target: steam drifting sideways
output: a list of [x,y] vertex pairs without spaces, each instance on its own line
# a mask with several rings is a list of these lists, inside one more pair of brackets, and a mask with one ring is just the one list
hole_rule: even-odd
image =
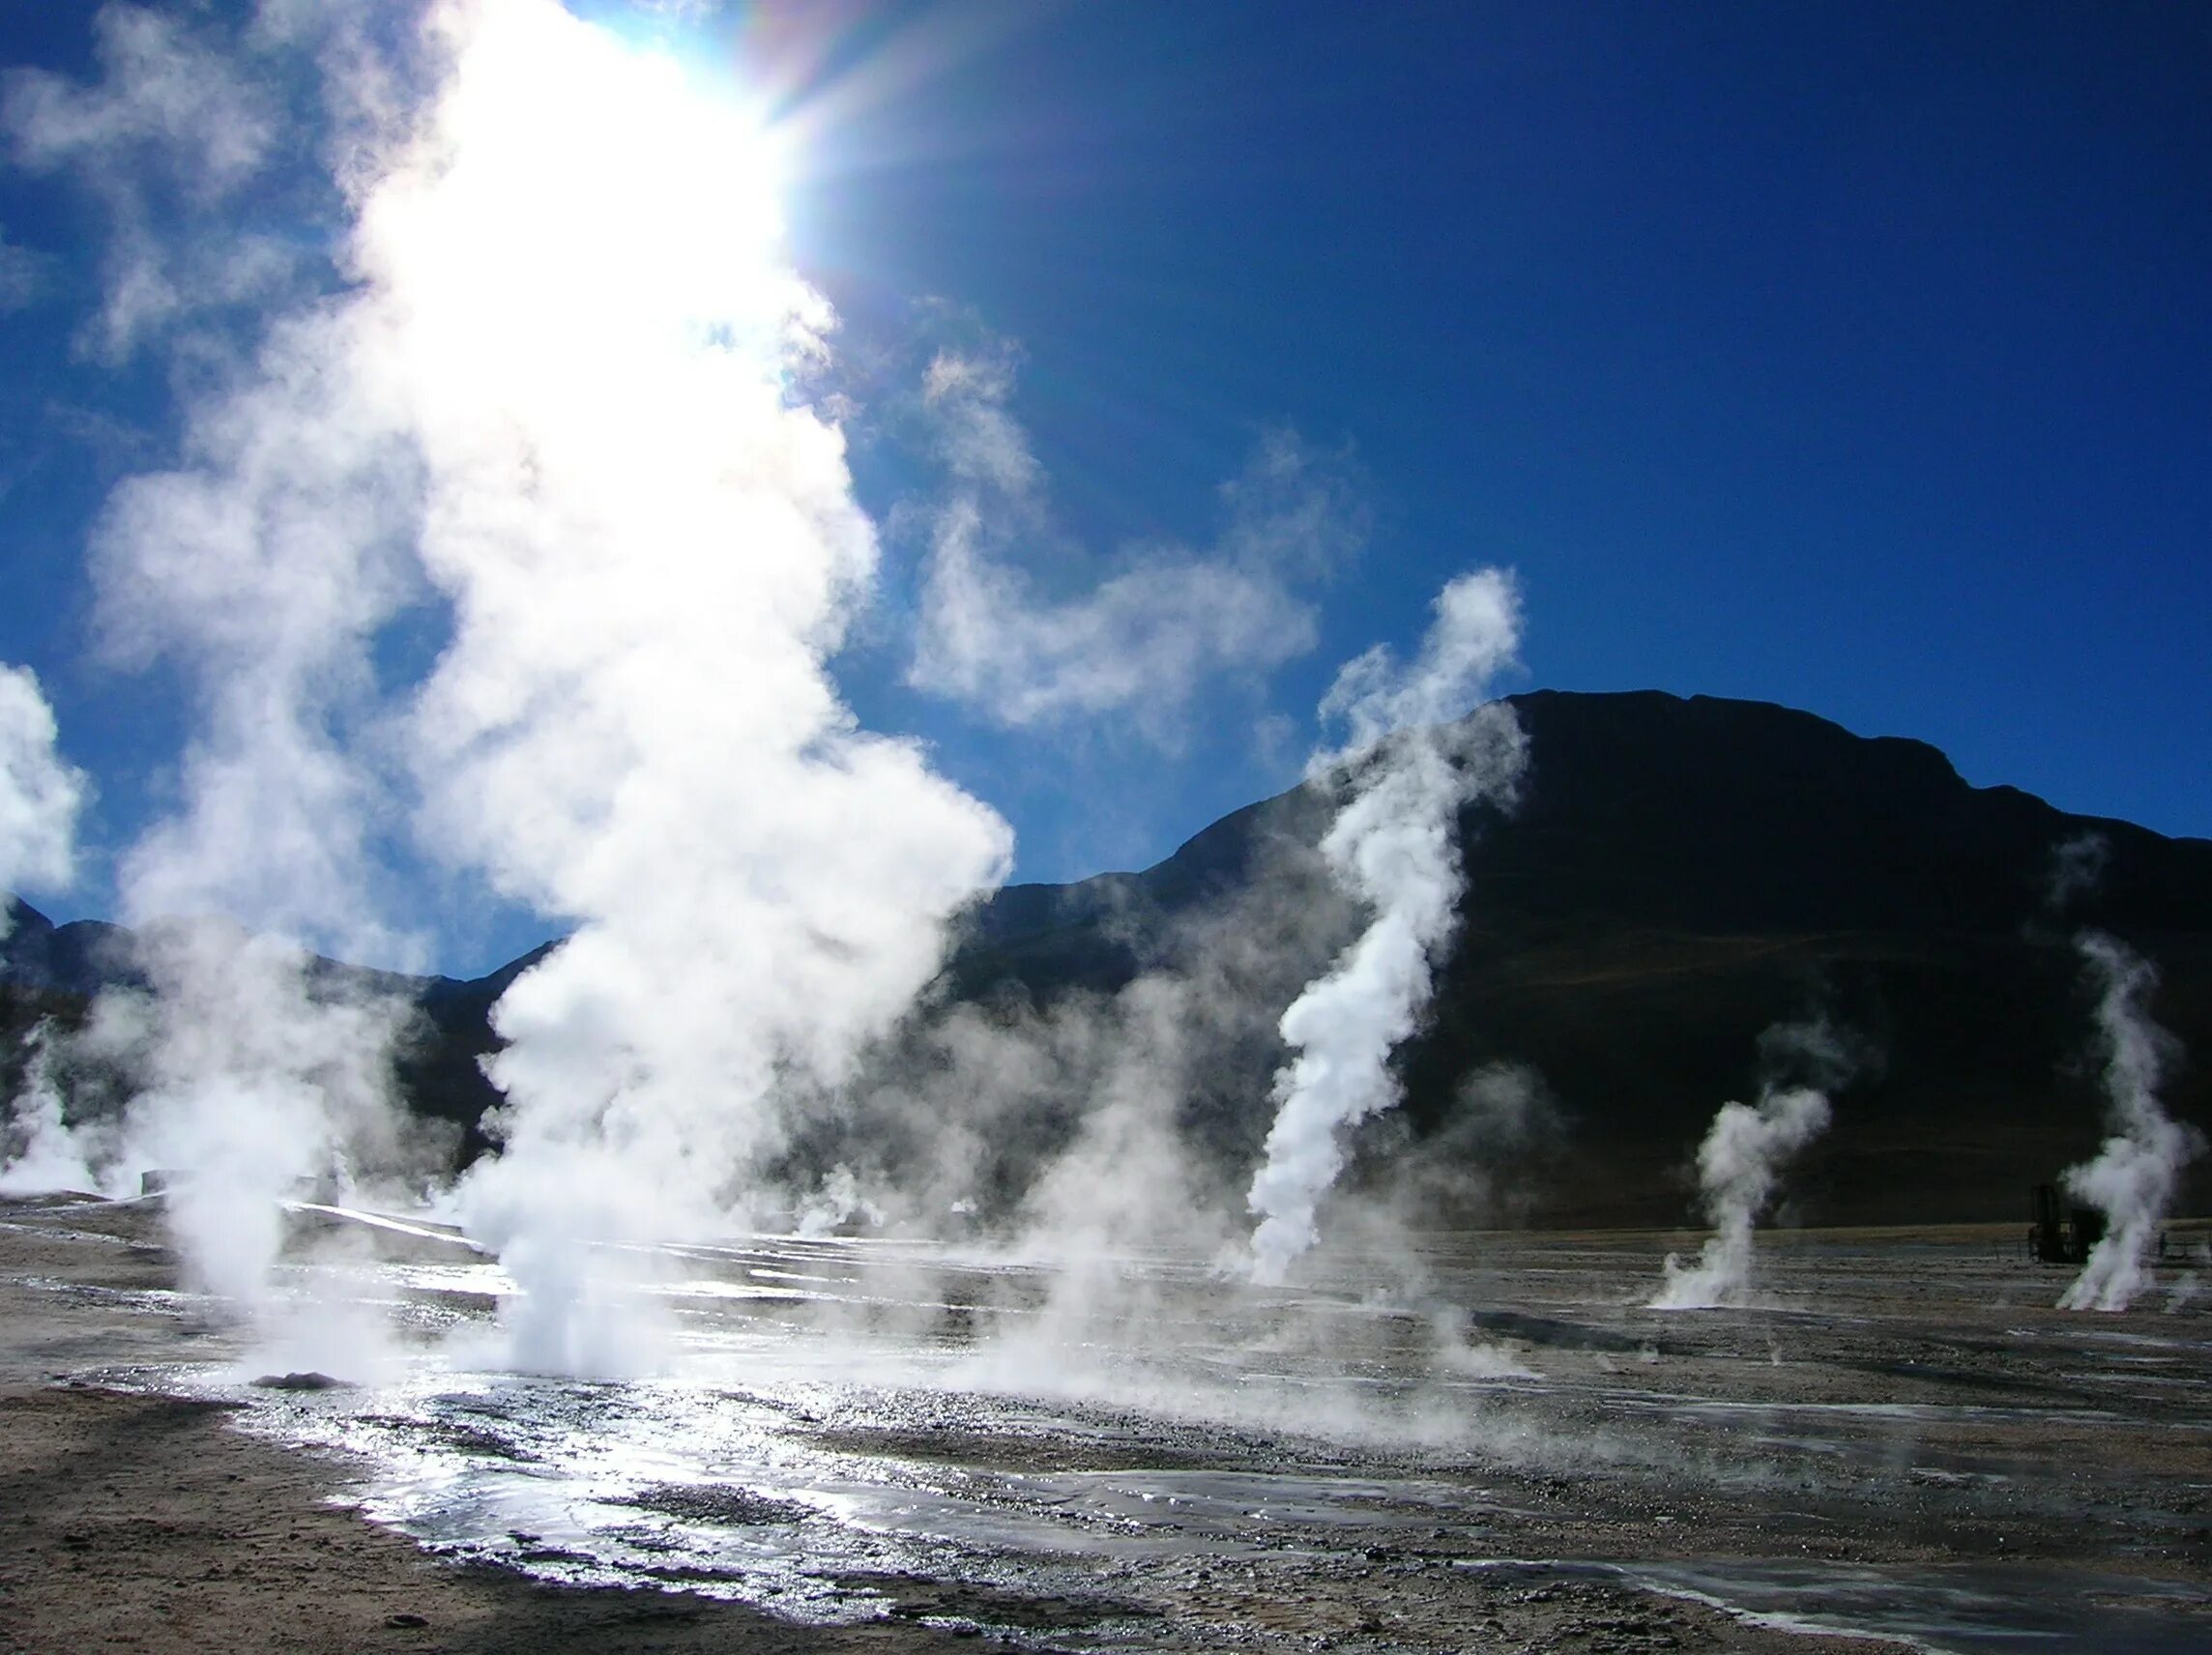
[[1664,1263],[1664,1286],[1650,1302],[1653,1308],[1671,1310],[1711,1308],[1743,1302],[1748,1291],[1754,1255],[1753,1227],[1772,1201],[1786,1165],[1825,1130],[1831,1118],[1830,1091],[1849,1078],[1850,1064],[1825,1024],[1785,1025],[1767,1031],[1761,1043],[1770,1068],[1812,1068],[1819,1083],[1785,1086],[1769,1081],[1755,1106],[1732,1100],[1722,1105],[1698,1151],[1698,1168],[1703,1207],[1715,1230],[1692,1265],[1670,1254]]
[[1520,626],[1519,597],[1511,576],[1492,568],[1458,577],[1437,596],[1433,623],[1415,661],[1402,668],[1379,646],[1345,666],[1323,703],[1323,713],[1349,725],[1346,745],[1315,757],[1308,775],[1340,780],[1351,794],[1323,841],[1322,852],[1338,884],[1375,911],[1369,926],[1284,1012],[1280,1032],[1298,1055],[1274,1077],[1276,1115],[1247,1200],[1259,1222],[1251,1238],[1251,1267],[1256,1280],[1277,1284],[1318,1237],[1318,1205],[1345,1164],[1344,1130],[1396,1103],[1399,1088],[1387,1065],[1392,1051],[1413,1031],[1430,996],[1434,964],[1450,937],[1464,885],[1459,843],[1460,813],[1474,803],[1510,804],[1526,766],[1525,739],[1510,709],[1494,702],[1450,724],[1514,656]]
[[2143,1002],[2158,982],[2152,967],[2120,941],[2091,929],[2076,938],[2076,945],[2100,992],[2096,1018],[2111,1133],[2095,1158],[2065,1173],[2067,1188],[2105,1214],[2108,1229],[2091,1250],[2082,1270],[2058,1302],[2061,1309],[2125,1310],[2138,1292],[2150,1284],[2149,1258],[2184,1168],[2204,1147],[2200,1133],[2168,1116],[2157,1095],[2161,1080],[2176,1055],[2178,1042],[2148,1015]]

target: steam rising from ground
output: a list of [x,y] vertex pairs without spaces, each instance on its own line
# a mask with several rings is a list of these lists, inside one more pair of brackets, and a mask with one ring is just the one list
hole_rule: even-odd
[[[2161,1085],[2181,1055],[2178,1040],[2151,1017],[2147,1002],[2159,984],[2154,967],[2120,940],[2095,927],[2077,931],[2072,943],[2097,994],[2096,1037],[2110,1135],[2093,1160],[2067,1170],[2062,1178],[2073,1196],[2104,1214],[2107,1228],[2058,1304],[2063,1309],[2125,1310],[2136,1295],[2152,1284],[2151,1257],[2184,1169],[2205,1147],[2200,1132],[2168,1117],[2159,1098]],[[2046,893],[2048,915],[2055,919],[2077,899],[2096,893],[2112,859],[2112,843],[2101,833],[2085,832],[2054,846]]]
[[1493,703],[1463,721],[1448,724],[1513,657],[1519,631],[1519,598],[1509,575],[1488,569],[1454,579],[1436,599],[1434,622],[1415,661],[1403,669],[1380,647],[1346,665],[1324,703],[1324,712],[1349,724],[1347,746],[1316,758],[1315,772],[1345,766],[1351,794],[1321,845],[1337,882],[1375,911],[1369,927],[1283,1014],[1281,1034],[1299,1054],[1275,1079],[1276,1117],[1247,1200],[1260,1221],[1251,1238],[1253,1274],[1261,1282],[1278,1282],[1318,1237],[1317,1206],[1345,1161],[1344,1129],[1395,1104],[1399,1086],[1387,1067],[1390,1054],[1413,1030],[1431,992],[1433,967],[1449,939],[1464,886],[1459,839],[1460,814],[1470,803],[1510,801],[1525,765],[1524,738],[1509,709]]
[[89,1166],[83,1146],[67,1120],[63,1094],[54,1072],[51,1025],[40,1024],[27,1038],[27,1061],[20,1089],[12,1104],[0,1160],[0,1197],[98,1190],[99,1178]]
[[940,966],[947,916],[1004,874],[1011,836],[994,813],[932,773],[916,746],[859,733],[823,669],[875,566],[874,533],[852,498],[841,435],[785,391],[821,344],[828,309],[778,262],[772,177],[729,172],[764,148],[742,114],[554,6],[509,4],[445,13],[452,69],[414,143],[362,201],[360,249],[382,341],[379,384],[416,434],[427,475],[422,555],[456,614],[455,638],[421,694],[412,726],[432,839],[505,893],[580,922],[568,944],[516,982],[496,1008],[505,1147],[465,1181],[462,1210],[527,1289],[518,1354],[526,1364],[587,1371],[611,1358],[583,1349],[562,1311],[587,1260],[577,1241],[665,1234],[714,1223],[743,1192],[746,1173],[780,1142],[779,1094],[844,1079],[861,1043],[888,1028]]
[[[995,814],[931,773],[917,747],[859,733],[822,667],[875,570],[874,531],[852,499],[840,433],[791,394],[822,352],[830,311],[781,262],[771,151],[745,109],[548,0],[470,0],[429,8],[418,61],[384,61],[340,22],[315,37],[273,11],[238,47],[247,56],[297,32],[322,54],[328,102],[348,137],[335,162],[350,222],[339,292],[293,307],[189,411],[184,464],[117,490],[93,547],[105,636],[127,663],[175,669],[197,712],[175,812],[127,856],[121,882],[152,993],[115,993],[94,1020],[102,1050],[127,1056],[142,1083],[107,1159],[191,1171],[172,1201],[202,1281],[249,1303],[274,1253],[276,1201],[389,1112],[389,1066],[406,1002],[318,967],[308,947],[411,966],[420,949],[385,929],[379,837],[414,826],[451,862],[577,931],[499,1004],[505,1150],[469,1177],[461,1207],[528,1289],[516,1353],[528,1366],[604,1369],[568,1309],[590,1296],[587,1241],[682,1231],[740,1208],[752,1163],[778,1144],[780,1092],[835,1083],[938,969],[947,915],[1004,875],[1010,836]],[[210,73],[181,94],[210,44],[124,10],[103,22],[105,83],[80,90],[47,77],[18,88],[12,116],[35,155],[110,177],[121,271],[147,270],[135,178],[145,134],[225,158],[224,192],[250,179],[269,146],[244,73]],[[451,602],[451,640],[426,680],[402,700],[378,684],[376,651],[390,623],[429,592]],[[189,919],[229,914],[249,935]]]
[[120,1166],[175,1169],[180,1175],[167,1192],[168,1225],[182,1247],[188,1281],[256,1316],[269,1308],[269,1274],[284,1243],[283,1199],[304,1195],[337,1196],[352,1166],[397,1167],[404,1124],[387,1106],[390,1050],[410,1010],[403,1000],[331,981],[321,989],[312,958],[279,937],[246,937],[215,921],[151,927],[139,950],[154,982],[151,995],[109,991],[96,1026],[98,1036],[126,1060],[139,1083],[122,1128]]
[[[73,875],[75,822],[86,795],[86,779],[58,756],[56,721],[34,674],[27,668],[0,665],[0,944],[6,941],[14,924],[11,892],[25,887],[66,887]],[[0,1194],[92,1188],[95,1181],[79,1147],[65,1122],[61,1094],[53,1076],[50,1031],[43,1025],[34,1031],[21,1094],[13,1103],[0,1147]]]
[[147,1167],[182,1171],[168,1201],[192,1277],[244,1308],[258,1306],[282,1239],[277,1202],[339,1172],[348,1148],[387,1150],[403,1131],[387,1108],[391,1054],[414,1009],[399,985],[328,972],[313,950],[409,967],[422,959],[422,944],[387,926],[375,839],[393,824],[367,746],[377,716],[373,641],[411,591],[400,534],[412,467],[386,421],[353,392],[353,375],[371,345],[346,310],[314,307],[277,322],[248,373],[190,410],[182,467],[130,479],[112,495],[94,536],[93,558],[104,640],[122,661],[175,668],[190,694],[196,728],[179,775],[180,804],[124,856],[117,882],[148,988],[106,990],[84,1054],[123,1062],[140,1081],[107,1162],[111,1181]]
[[[1072,989],[1035,1004],[1013,993],[946,1005],[924,1004],[850,1087],[814,1104],[795,1152],[800,1169],[834,1167],[801,1204],[801,1217],[872,1204],[896,1227],[931,1234],[985,1230],[995,1249],[1054,1273],[1055,1298],[1044,1320],[1072,1339],[1083,1328],[1141,1326],[1142,1308],[1123,1296],[1129,1260],[1168,1251],[1205,1259],[1231,1244],[1250,1149],[1250,1076],[1273,1060],[1280,1009],[1355,923],[1304,833],[1310,818],[1304,795],[1292,795],[1255,834],[1248,879],[1159,927],[1131,980],[1112,993]],[[1113,898],[1127,903],[1132,935],[1156,920],[1133,884]]]
[[2163,1077],[2178,1054],[2178,1041],[2149,1016],[2145,1002],[2158,981],[2152,966],[2116,939],[2092,929],[2078,936],[2076,945],[2100,992],[2096,1015],[2109,1119],[2112,1131],[2094,1159],[2064,1174],[2069,1191],[2105,1214],[2108,1228],[2058,1304],[2065,1309],[2123,1310],[2152,1280],[2149,1260],[2183,1170],[2203,1148],[2202,1135],[2167,1115],[2158,1095]]
[[[203,206],[260,189],[281,122],[255,53],[310,47],[338,133],[327,185],[345,225],[331,290],[283,307],[250,339],[192,342],[179,459],[114,491],[91,547],[102,637],[112,655],[180,692],[191,726],[170,811],[120,864],[142,986],[109,991],[82,1031],[42,1046],[30,1093],[44,1165],[78,1166],[127,1194],[143,1169],[182,1170],[169,1205],[196,1283],[267,1313],[284,1197],[436,1163],[391,1100],[391,1067],[410,1036],[411,982],[335,969],[321,953],[413,970],[422,944],[393,928],[387,844],[411,832],[461,876],[572,930],[496,1006],[497,1149],[465,1175],[452,1206],[514,1277],[509,1358],[525,1367],[611,1376],[651,1363],[651,1332],[618,1276],[642,1242],[742,1227],[798,1194],[802,1225],[872,1210],[930,1228],[996,1194],[1024,1254],[1064,1265],[1031,1325],[1047,1345],[1113,1318],[1120,1338],[1148,1325],[1119,1263],[1141,1248],[1234,1249],[1251,1144],[1203,1110],[1275,1059],[1279,1009],[1364,917],[1368,928],[1280,1025],[1298,1051],[1253,1198],[1275,1272],[1306,1245],[1350,1124],[1394,1100],[1386,1060],[1418,1017],[1460,898],[1460,812],[1509,799],[1523,765],[1520,730],[1501,707],[1456,721],[1514,650],[1518,595],[1494,570],[1452,582],[1414,663],[1373,651],[1344,670],[1323,710],[1348,730],[1313,772],[1341,807],[1317,857],[1306,821],[1281,854],[1302,879],[1207,915],[1122,990],[1035,1009],[914,1007],[944,962],[948,924],[1006,872],[1010,837],[996,814],[933,773],[917,746],[859,732],[825,667],[877,576],[876,534],[853,499],[842,432],[803,397],[834,321],[781,255],[771,153],[746,110],[549,0],[445,0],[411,44],[375,45],[345,22],[276,6],[226,46],[218,25],[106,13],[102,85],[19,81],[10,110],[20,152],[95,181],[116,227],[108,346],[135,350],[235,300],[299,290],[303,263],[229,287],[157,245],[156,176],[178,156],[220,159]],[[1040,481],[986,362],[943,356],[924,386],[955,486],[932,545],[918,675],[1019,723],[1172,701],[1203,679],[1260,673],[1311,641],[1311,610],[1294,594],[1359,537],[1338,479],[1287,437],[1266,442],[1205,552],[1145,552],[1083,599],[1035,593],[996,556],[1041,508]],[[129,1108],[65,1127],[59,1102],[72,1070],[121,1076]],[[806,1163],[795,1141],[842,1109],[863,1152]],[[1057,1111],[1062,1134],[1009,1168],[1002,1122]],[[1470,1361],[1456,1323],[1439,1322],[1440,1350]]]
[[[179,383],[189,389],[179,464],[125,480],[107,500],[89,547],[101,642],[118,664],[172,674],[193,731],[174,780],[176,806],[122,857],[116,880],[144,988],[109,988],[84,1030],[42,1052],[41,1081],[58,1065],[121,1073],[133,1092],[121,1118],[76,1122],[69,1148],[115,1193],[132,1193],[140,1170],[179,1169],[170,1209],[191,1277],[248,1310],[260,1305],[281,1236],[277,1203],[306,1180],[336,1177],[351,1155],[396,1168],[403,1128],[388,1106],[388,1062],[412,1005],[374,973],[333,973],[312,949],[404,967],[421,962],[421,943],[389,929],[374,841],[394,823],[371,757],[378,716],[374,640],[414,591],[405,537],[413,460],[385,408],[360,390],[375,342],[347,305],[309,304],[280,317],[241,354],[212,334],[178,343]],[[86,88],[44,74],[13,77],[6,110],[19,158],[35,167],[72,167],[105,204],[112,236],[99,348],[115,357],[209,307],[270,300],[291,284],[294,257],[247,234],[196,234],[188,258],[164,245],[163,225],[235,201],[263,180],[280,119],[251,55],[280,35],[273,10],[238,59],[181,21],[118,5],[103,10],[95,27],[104,80]]]
[[1659,1309],[1694,1309],[1742,1303],[1749,1287],[1754,1253],[1753,1227],[1771,1203],[1787,1165],[1826,1129],[1832,1116],[1829,1092],[1848,1078],[1852,1064],[1836,1036],[1824,1024],[1781,1026],[1761,1041],[1769,1066],[1814,1067],[1819,1084],[1782,1086],[1769,1081],[1755,1106],[1732,1100],[1722,1105],[1699,1149],[1698,1164],[1703,1206],[1715,1231],[1692,1265],[1670,1254],[1664,1263],[1665,1283],[1650,1304]]

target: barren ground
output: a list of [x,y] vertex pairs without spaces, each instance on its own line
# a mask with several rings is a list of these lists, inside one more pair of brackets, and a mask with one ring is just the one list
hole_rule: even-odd
[[[856,1625],[807,1625],[683,1589],[556,1584],[530,1577],[528,1553],[480,1545],[429,1550],[359,1515],[377,1466],[237,1429],[259,1398],[211,1404],[148,1393],[149,1377],[230,1358],[232,1335],[177,1285],[153,1209],[29,1203],[0,1208],[0,1649],[310,1651],[1107,1649],[1835,1651],[1869,1644],[1747,1619],[1818,1608],[1829,1626],[1877,1631],[1905,1588],[1984,1600],[1979,1632],[1921,1626],[1932,1648],[2211,1649],[2212,1330],[2181,1271],[2125,1317],[2067,1317],[2047,1308],[2064,1280],[2018,1260],[2012,1228],[1797,1235],[1768,1248],[1781,1299],[1764,1311],[1655,1317],[1620,1291],[1664,1251],[1660,1236],[1484,1237],[1463,1287],[1472,1331],[1504,1341],[1540,1376],[1481,1404],[1531,1441],[1579,1439],[1602,1446],[1557,1466],[1500,1429],[1463,1448],[1353,1442],[1007,1402],[978,1415],[838,1412],[796,1425],[811,1450],[885,1468],[892,1484],[1005,1502],[1123,1486],[1130,1475],[1283,1479],[1284,1489],[1373,1487],[1324,1511],[1285,1498],[1229,1532],[1195,1519],[1075,1529],[1048,1567],[984,1549],[975,1569],[859,1567],[821,1527],[792,1526],[804,1569],[809,1533],[826,1536],[815,1583]],[[681,1533],[781,1523],[774,1499],[711,1481],[646,1485],[625,1501]],[[669,1571],[713,1591],[713,1570]]]

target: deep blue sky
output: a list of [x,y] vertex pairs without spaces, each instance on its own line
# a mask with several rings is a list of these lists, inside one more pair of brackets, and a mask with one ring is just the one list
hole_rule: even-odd
[[[1018,415],[1050,479],[1058,557],[1209,533],[1218,484],[1269,427],[1351,453],[1374,531],[1361,557],[1324,590],[1321,646],[1166,753],[1102,720],[1007,733],[902,683],[915,547],[893,533],[885,598],[839,672],[866,722],[933,739],[946,768],[1009,815],[1021,835],[1020,878],[1059,879],[1153,860],[1210,819],[1295,777],[1316,700],[1338,663],[1375,641],[1409,642],[1441,581],[1477,563],[1516,567],[1528,597],[1527,673],[1503,688],[1667,689],[1769,699],[1943,747],[1970,782],[2021,785],[2065,808],[2212,836],[2212,9],[2183,5],[1237,5],[1096,4],[862,10],[791,106],[804,143],[789,206],[796,259],[847,315],[846,348],[878,400],[855,426],[862,496],[884,517],[930,482],[890,410],[928,299],[1021,347]],[[102,856],[133,834],[177,737],[157,687],[89,662],[79,555],[87,515],[120,468],[160,461],[167,435],[160,373],[72,359],[92,221],[60,184],[2,174],[0,227],[70,279],[0,322],[0,658],[36,666],[58,708],[66,749],[102,786],[85,882],[56,911],[103,912]],[[84,13],[13,0],[0,13],[0,58],[83,72]],[[515,916],[452,933],[449,970],[488,968],[534,923]],[[701,30],[772,58],[793,24],[735,7]],[[1256,711],[1297,719],[1289,742],[1254,743]]]

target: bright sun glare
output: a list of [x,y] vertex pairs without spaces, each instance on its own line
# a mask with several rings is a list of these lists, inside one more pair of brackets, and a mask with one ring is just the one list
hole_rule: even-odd
[[[451,172],[438,197],[449,218],[431,238],[469,254],[472,285],[499,290],[516,327],[550,327],[564,338],[582,305],[599,317],[618,309],[642,325],[723,329],[761,319],[783,304],[781,146],[730,73],[660,43],[629,38],[551,7],[502,0],[471,13],[438,139]],[[549,303],[567,314],[542,314]]]

